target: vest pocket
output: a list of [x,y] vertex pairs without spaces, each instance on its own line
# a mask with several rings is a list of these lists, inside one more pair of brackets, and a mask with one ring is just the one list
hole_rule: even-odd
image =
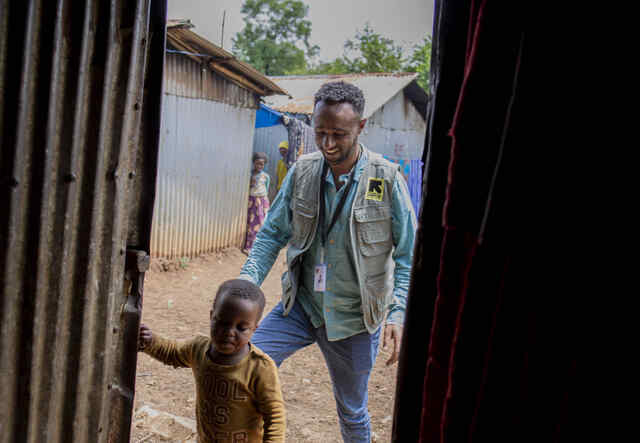
[[368,207],[356,208],[354,212],[359,240],[359,246],[361,251],[364,256],[369,257],[381,255],[389,252],[392,247],[391,222],[391,208],[387,206],[366,206]]
[[391,207],[387,205],[370,205],[361,207],[354,209],[354,214],[357,222],[370,222],[377,221],[386,220],[391,218]]
[[385,313],[387,297],[390,287],[386,273],[374,275],[366,278],[365,283],[369,297],[369,303],[373,321],[376,322],[380,320],[384,317]]
[[298,198],[294,198],[291,203],[292,217],[292,242],[296,247],[303,248],[303,243],[308,239],[314,224],[316,217],[316,205],[311,202]]

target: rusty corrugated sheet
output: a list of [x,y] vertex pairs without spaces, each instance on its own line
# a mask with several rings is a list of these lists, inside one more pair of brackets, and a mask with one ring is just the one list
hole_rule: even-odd
[[154,212],[151,251],[152,256],[170,258],[191,257],[233,246],[242,247],[246,224],[248,194],[256,110],[259,101],[256,95],[213,73],[205,74],[200,65],[182,54],[168,54],[167,58],[159,159],[156,207]]
[[167,45],[175,49],[192,53],[208,55],[207,57],[192,56],[195,61],[205,63],[209,68],[232,81],[262,96],[281,94],[287,95],[287,91],[250,65],[235,58],[233,54],[214,44],[182,25],[173,26],[167,28]]
[[201,64],[184,55],[168,53],[166,57],[165,70],[165,82],[164,91],[168,94],[191,98],[199,98],[226,103],[242,107],[258,108],[259,98],[254,92],[237,85],[219,74],[208,69],[203,69]]
[[0,174],[3,197],[0,201],[0,311],[1,325],[0,348],[0,442],[85,442],[128,441],[135,376],[136,331],[140,299],[127,316],[124,308],[131,299],[125,288],[125,257],[129,248],[148,249],[151,205],[154,191],[166,2],[153,0],[82,1],[0,1]]

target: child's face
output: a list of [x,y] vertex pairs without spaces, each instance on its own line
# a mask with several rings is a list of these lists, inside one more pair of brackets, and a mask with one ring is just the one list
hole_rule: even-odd
[[215,350],[220,354],[233,355],[238,353],[245,349],[257,326],[259,315],[257,304],[249,300],[237,297],[230,297],[219,294],[224,296],[211,313],[211,338],[215,346]]
[[285,158],[287,154],[288,150],[283,148],[280,148],[279,151],[283,159],[284,158]]
[[263,159],[256,159],[254,162],[254,170],[257,172],[261,172],[264,168],[265,164],[265,160]]

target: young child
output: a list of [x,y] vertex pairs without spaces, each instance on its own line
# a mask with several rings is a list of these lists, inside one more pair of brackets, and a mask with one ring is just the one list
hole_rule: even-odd
[[247,231],[243,253],[248,254],[251,249],[256,236],[262,225],[266,217],[270,204],[268,197],[268,193],[270,184],[270,176],[263,170],[267,161],[267,155],[263,152],[255,152],[252,157],[253,165],[252,175],[250,183],[247,223]]
[[262,315],[265,304],[264,295],[258,286],[246,280],[235,279],[224,282],[217,292],[210,315],[211,323],[210,337],[200,336],[185,342],[178,342],[160,337],[142,323],[140,327],[139,344],[141,350],[161,362],[176,367],[188,367],[192,369],[196,384],[196,413],[199,443],[228,442],[284,442],[285,430],[285,409],[276,365],[271,358],[249,342]]

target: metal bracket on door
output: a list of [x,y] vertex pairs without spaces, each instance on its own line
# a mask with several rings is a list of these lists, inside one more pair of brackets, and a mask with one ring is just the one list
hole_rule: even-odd
[[118,369],[107,389],[111,391],[111,405],[107,443],[124,443],[129,441],[131,424],[131,414],[134,402],[138,345],[138,332],[142,313],[143,295],[145,272],[149,269],[150,257],[145,251],[134,249],[126,249],[124,277],[124,301],[120,312],[119,325],[113,327],[113,334],[121,333],[119,338],[120,350],[119,354],[116,358],[116,365]]
[[[142,303],[145,273],[149,268],[150,262],[150,258],[145,251],[131,249],[127,249],[125,263],[125,277],[131,284],[129,292],[129,296],[134,298],[135,309],[136,313],[142,307]],[[123,307],[123,313],[128,312],[130,307],[128,307],[129,303],[129,298]]]

